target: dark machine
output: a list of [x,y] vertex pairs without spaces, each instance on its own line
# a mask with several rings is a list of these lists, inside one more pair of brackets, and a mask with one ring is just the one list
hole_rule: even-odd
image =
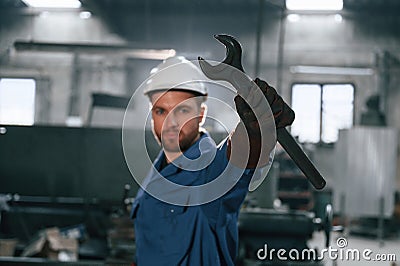
[[[315,217],[313,212],[294,210],[279,211],[271,209],[249,208],[242,211],[239,217],[240,244],[238,265],[323,265],[323,262],[320,260],[318,250],[312,250],[305,254],[303,252],[310,249],[306,242],[311,239],[314,232],[323,230],[325,232],[326,240],[325,246],[327,247],[330,242],[330,233],[332,229],[332,210],[331,205],[327,205],[325,215],[322,219]],[[279,255],[278,257],[278,250],[285,250]]]
[[[40,231],[56,227],[62,233],[66,230],[75,229],[80,231],[78,256],[80,265],[86,260],[92,261],[87,265],[100,265],[114,255],[119,234],[118,227],[120,223],[127,221],[122,217],[127,217],[125,199],[134,195],[136,188],[124,160],[121,142],[121,130],[109,128],[73,128],[58,126],[9,126],[3,125],[3,132],[0,136],[0,209],[1,213],[0,226],[0,239],[17,239],[13,260],[4,261],[6,257],[1,257],[0,264],[13,265],[22,265],[43,258],[43,254],[37,254],[29,261],[25,257],[22,264],[18,264],[18,258],[26,248],[28,244],[34,241]],[[45,261],[41,261],[36,265],[50,265]],[[129,192],[125,184],[130,184],[133,191]],[[129,262],[133,259],[134,250],[131,250]],[[132,239],[131,231],[124,234]],[[130,230],[134,227],[129,224]]]

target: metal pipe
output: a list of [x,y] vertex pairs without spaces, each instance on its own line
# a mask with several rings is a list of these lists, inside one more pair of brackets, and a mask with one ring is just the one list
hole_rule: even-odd
[[174,56],[177,52],[173,49],[162,49],[158,48],[144,49],[137,48],[129,45],[112,45],[96,44],[74,43],[60,43],[38,42],[14,41],[14,47],[16,51],[25,51],[48,52],[54,52],[89,54],[107,54],[114,55],[119,53],[124,54],[129,57],[136,58],[157,60],[161,60],[171,56]]
[[258,77],[260,72],[261,49],[261,39],[263,27],[264,5],[264,0],[259,0],[258,20],[257,21],[256,40],[256,52],[255,57],[256,55],[255,62],[255,77]]
[[282,91],[282,87],[281,89],[282,83],[283,66],[284,54],[284,49],[285,35],[286,29],[285,16],[285,12],[282,8],[281,13],[280,27],[279,34],[278,48],[278,52],[277,65],[278,63],[277,70],[277,78],[276,89],[280,92]]

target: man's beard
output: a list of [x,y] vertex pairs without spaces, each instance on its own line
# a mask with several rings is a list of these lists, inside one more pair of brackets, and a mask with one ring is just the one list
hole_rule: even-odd
[[175,139],[170,140],[166,138],[162,138],[161,144],[164,150],[168,152],[185,152],[195,141],[197,137],[197,135],[193,136],[193,138],[190,138],[184,135],[183,136],[181,131],[180,133],[177,133],[177,138]]

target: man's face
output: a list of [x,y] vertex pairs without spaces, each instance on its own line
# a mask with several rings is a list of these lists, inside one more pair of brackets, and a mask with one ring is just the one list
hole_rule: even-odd
[[199,127],[204,115],[204,107],[201,107],[198,101],[194,98],[192,93],[184,91],[168,91],[164,92],[158,92],[151,95],[152,110],[151,108],[152,116],[153,130],[158,139],[161,143],[165,151],[170,152],[178,152],[187,150],[199,137]]

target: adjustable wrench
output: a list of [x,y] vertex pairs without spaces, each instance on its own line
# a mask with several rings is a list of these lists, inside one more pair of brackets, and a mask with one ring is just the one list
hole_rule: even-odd
[[[244,92],[246,89],[249,90],[256,85],[254,83],[245,73],[241,62],[242,49],[240,44],[233,36],[221,34],[213,36],[219,41],[226,46],[226,57],[221,63],[213,66],[202,58],[198,58],[200,66],[204,74],[209,78],[213,80],[223,80],[228,82],[239,91]],[[316,189],[321,189],[325,187],[326,182],[319,172],[295,140],[285,128],[276,128],[277,136],[277,140]]]

